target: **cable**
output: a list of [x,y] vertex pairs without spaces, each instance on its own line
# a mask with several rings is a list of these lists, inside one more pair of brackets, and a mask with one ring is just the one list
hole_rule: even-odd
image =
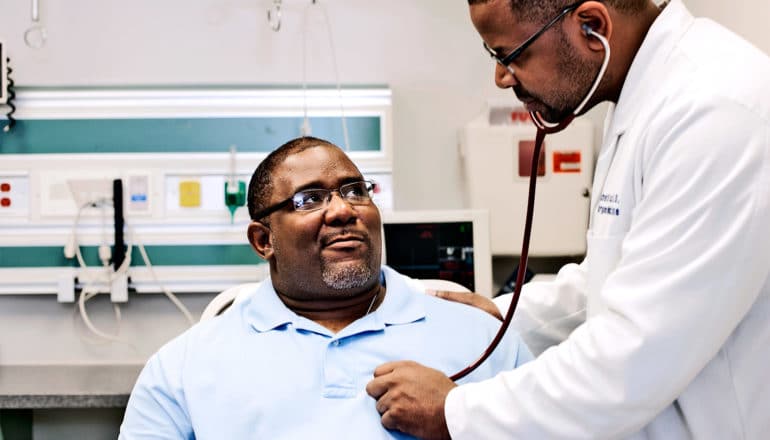
[[346,119],[343,102],[341,87],[338,69],[338,65],[335,45],[333,39],[331,28],[331,24],[326,9],[324,5],[320,5],[326,25],[327,32],[327,36],[332,56],[334,72],[338,95],[343,132],[345,147],[345,152],[350,152],[350,148],[348,132]]
[[[153,279],[169,299],[182,313],[192,326],[196,321],[183,303],[168,289],[161,283],[152,265],[146,250],[142,244],[138,242],[137,246],[144,261]],[[109,203],[109,199],[100,199],[98,200],[85,203],[78,209],[73,227],[71,244],[74,246],[74,254],[81,268],[87,269],[88,267],[82,255],[77,238],[77,227],[83,212],[86,208],[93,207],[100,207]],[[107,263],[106,283],[109,284],[119,276],[126,275],[131,263],[131,256],[133,248],[133,241],[138,239],[132,227],[129,227],[132,239],[128,244],[125,258],[119,269],[113,272]],[[92,291],[87,287],[95,281],[84,277],[84,287],[81,293],[81,299],[83,304],[100,293],[97,291]],[[83,305],[78,309],[83,316],[89,330],[101,337],[107,333],[100,331],[90,324],[85,307]],[[118,305],[114,304],[118,321],[120,320],[120,310]],[[64,253],[67,254],[66,248]]]
[[[16,107],[14,103],[16,95],[15,90],[15,83],[11,74],[12,74],[13,70],[10,63],[10,58],[6,58],[7,64],[6,68],[7,72],[7,86],[8,98],[6,104],[10,109],[6,114],[7,118],[7,125],[3,129],[4,132],[7,133],[15,126],[16,120],[13,116],[16,111]],[[4,74],[1,71],[0,74]]]
[[84,286],[80,293],[78,301],[78,309],[85,325],[92,333],[99,337],[110,341],[122,343],[132,346],[132,344],[118,337],[120,330],[121,315],[119,306],[117,304],[113,304],[113,309],[115,313],[118,328],[114,335],[106,333],[98,329],[91,321],[85,307],[85,303],[100,293],[97,289],[93,291],[88,286]]
[[311,127],[308,116],[307,91],[307,51],[308,21],[308,10],[306,6],[303,16],[303,27],[302,50],[302,70],[303,74],[302,78],[303,96],[303,123],[301,127],[301,134],[303,137],[311,135],[312,128]]
[[[137,350],[132,344],[118,337],[120,332],[122,315],[118,304],[112,304],[117,326],[117,332],[113,335],[100,330],[93,324],[88,314],[85,303],[102,292],[94,285],[98,280],[87,277],[84,272],[81,278],[83,282],[78,300],[78,311],[86,327],[96,336],[109,341],[123,343]],[[104,220],[105,207],[110,205],[111,201],[107,197],[84,203],[78,209],[73,226],[71,238],[65,247],[65,256],[69,257],[73,250],[81,269],[89,269],[82,255],[77,237],[77,230],[83,211],[88,208],[100,208],[102,213],[102,232],[104,228],[105,218]],[[103,265],[105,277],[102,281],[109,285],[119,276],[126,275],[130,264],[131,245],[129,244],[126,257],[120,267],[114,273],[109,263],[109,257],[105,261],[104,242],[105,238],[102,233],[103,242],[99,249],[99,256]]]
[[102,203],[100,207],[101,221],[101,243],[98,249],[98,256],[104,267],[108,267],[110,263],[111,255],[111,251],[109,245],[106,243],[108,242],[106,228],[107,221],[106,217],[107,217],[106,203]]
[[[110,199],[102,198],[85,203],[80,206],[76,214],[70,238],[66,244],[64,253],[68,258],[75,257],[81,269],[85,270],[89,268],[82,254],[77,235],[78,228],[83,211],[88,208],[100,208],[102,216],[102,243],[99,247],[99,257],[105,270],[104,277],[101,281],[109,285],[120,276],[126,276],[130,267],[133,248],[133,241],[137,239],[133,229],[129,227],[131,234],[132,240],[127,243],[126,255],[118,269],[113,271],[109,263],[108,250],[104,229],[106,222],[106,207],[112,204]],[[90,332],[103,340],[125,344],[138,351],[135,346],[119,337],[122,317],[121,310],[118,304],[112,304],[117,326],[116,334],[111,334],[101,330],[94,325],[87,312],[86,303],[93,298],[102,293],[95,284],[100,279],[86,276],[84,271],[81,279],[83,283],[77,304],[77,310],[86,327]],[[153,268],[144,246],[139,242],[138,249],[152,277],[172,303],[179,309],[191,326],[196,322],[191,313],[175,295],[160,282]]]
[[137,240],[137,247],[139,250],[143,260],[154,281],[158,284],[163,292],[169,299],[183,314],[191,325],[194,325],[196,321],[190,312],[178,298],[178,297],[163,285],[157,276],[150,261],[149,257],[142,243],[138,242],[136,234],[133,229],[134,228],[128,227],[131,234],[132,240]]
[[[71,234],[71,240],[65,247],[65,256],[72,258],[67,254],[71,251],[74,251],[74,256],[76,257],[80,267],[84,269],[89,268],[82,255],[77,237],[77,230],[82,213],[85,209],[90,207],[97,208],[101,207],[105,205],[107,206],[111,203],[110,199],[103,198],[84,203],[79,209],[76,215]],[[127,273],[128,268],[130,265],[131,248],[129,243],[129,247],[126,253],[126,258],[119,268],[108,278],[110,282],[120,275]],[[68,249],[68,246],[72,246],[72,249]]]
[[[321,9],[327,33],[327,38],[331,53],[339,104],[345,151],[350,153],[350,146],[346,115],[344,107],[335,46],[332,33],[330,21],[325,6],[318,4]],[[318,3],[314,1],[306,6],[303,16],[303,81],[303,112],[304,116],[301,131],[302,136],[309,136],[311,133],[311,128],[308,116],[307,93],[307,55],[308,19],[310,8]]]

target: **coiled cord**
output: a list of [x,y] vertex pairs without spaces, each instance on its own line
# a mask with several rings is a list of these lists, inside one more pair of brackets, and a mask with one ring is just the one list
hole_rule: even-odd
[[6,72],[8,81],[7,88],[8,95],[7,106],[10,108],[6,115],[8,121],[6,126],[2,130],[7,133],[15,126],[16,121],[13,115],[16,111],[16,107],[14,103],[16,95],[15,90],[15,84],[11,74],[12,74],[13,70],[10,64],[10,58],[6,58],[7,64],[6,68],[7,72]]

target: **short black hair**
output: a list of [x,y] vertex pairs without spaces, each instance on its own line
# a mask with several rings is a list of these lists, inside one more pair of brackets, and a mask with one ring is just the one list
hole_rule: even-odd
[[[565,7],[578,1],[579,0],[508,0],[511,10],[520,21],[527,22],[543,22],[543,24]],[[599,0],[618,11],[624,13],[631,14],[642,11],[649,0]],[[493,0],[468,0],[469,5],[488,3]]]
[[322,139],[309,136],[304,136],[290,140],[273,151],[258,165],[252,176],[249,184],[247,202],[249,214],[252,220],[259,221],[260,219],[254,217],[258,212],[266,208],[272,194],[274,183],[273,174],[276,168],[286,160],[289,156],[317,146],[327,146],[340,148],[330,142]]

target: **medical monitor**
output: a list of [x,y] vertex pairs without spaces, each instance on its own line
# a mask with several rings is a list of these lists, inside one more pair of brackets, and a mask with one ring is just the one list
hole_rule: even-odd
[[383,262],[409,277],[421,279],[443,279],[457,282],[471,290],[489,297],[492,297],[492,263],[488,213],[484,210],[461,210],[439,211],[426,210],[422,211],[387,211],[382,213],[383,221]]

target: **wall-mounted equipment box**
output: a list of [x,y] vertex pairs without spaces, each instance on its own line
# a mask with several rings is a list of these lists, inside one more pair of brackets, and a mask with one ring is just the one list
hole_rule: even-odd
[[[461,150],[471,209],[488,209],[490,217],[492,254],[514,256],[520,255],[536,129],[529,120],[527,112],[507,111],[503,123],[496,122],[495,113],[483,114],[466,125],[461,136]],[[585,236],[588,224],[589,198],[594,162],[594,133],[592,123],[583,119],[577,119],[563,132],[546,136],[539,161],[534,219],[529,255],[537,257],[551,257],[583,255],[586,248]]]

